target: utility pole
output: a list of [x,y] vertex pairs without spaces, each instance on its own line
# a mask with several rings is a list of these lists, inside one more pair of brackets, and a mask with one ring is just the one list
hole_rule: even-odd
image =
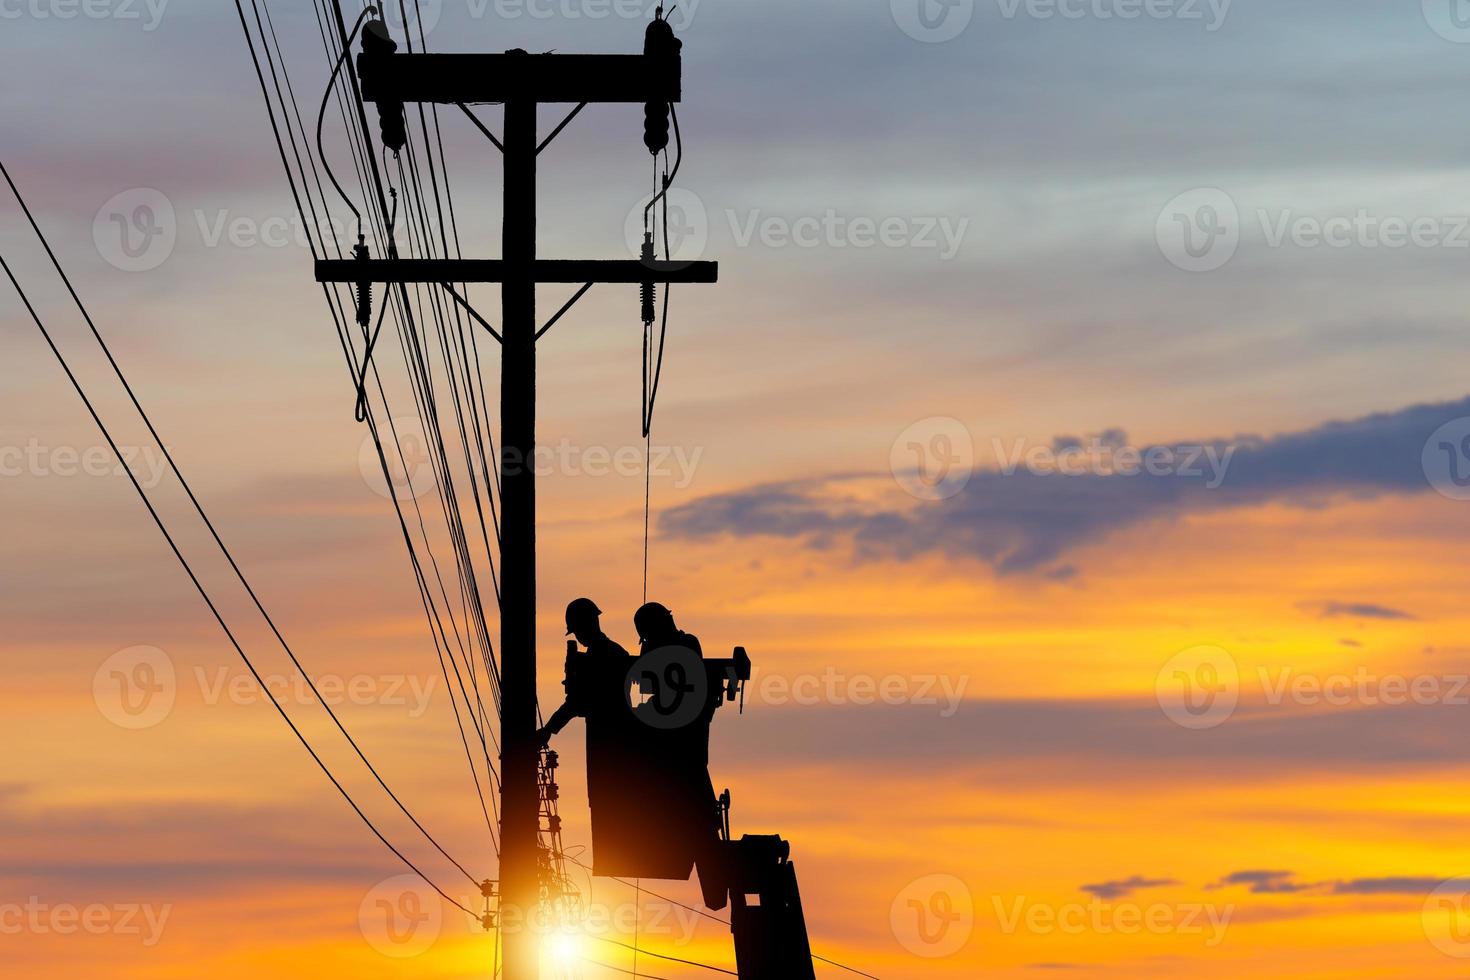
[[505,978],[539,976],[539,946],[529,924],[539,898],[537,863],[539,816],[535,744],[537,684],[536,635],[536,497],[532,456],[535,444],[536,388],[536,286],[531,269],[536,253],[536,169],[537,103],[521,98],[506,101],[504,110],[503,251],[507,275],[502,285],[501,472],[501,539],[502,777],[501,832],[502,922],[507,907],[516,915],[506,933]]
[[[536,288],[539,283],[583,284],[584,289],[596,283],[714,283],[718,273],[716,262],[670,262],[643,260],[541,260],[536,251],[536,158],[562,127],[588,103],[672,103],[680,101],[680,60],[677,52],[634,55],[529,54],[520,50],[497,54],[404,54],[374,50],[356,59],[363,100],[378,103],[379,112],[401,112],[403,103],[503,103],[504,204],[501,260],[362,258],[317,261],[316,278],[323,283],[500,283],[502,299],[501,458],[501,830],[500,909],[505,938],[505,980],[538,980],[540,947],[531,925],[539,900],[536,677],[536,503],[534,471],[537,336]],[[577,106],[546,140],[538,143],[538,105],[569,102]],[[637,295],[629,289],[630,321],[636,321]]]

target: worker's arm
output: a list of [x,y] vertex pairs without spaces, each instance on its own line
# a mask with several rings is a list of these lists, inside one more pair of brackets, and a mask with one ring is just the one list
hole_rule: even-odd
[[554,713],[537,733],[538,744],[547,744],[551,737],[559,733],[573,718],[577,717],[580,713],[570,697]]

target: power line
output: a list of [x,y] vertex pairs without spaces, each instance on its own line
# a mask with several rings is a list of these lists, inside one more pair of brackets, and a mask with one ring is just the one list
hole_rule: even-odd
[[319,690],[277,625],[222,538],[140,401],[29,208],[1,160],[0,171],[36,235],[116,376],[154,441],[158,444],[171,470],[234,573],[296,669],[303,677],[312,693],[381,787],[405,815],[432,845],[473,883],[478,881],[439,844],[388,785]]
[[649,974],[639,972],[635,969],[628,969],[611,965],[586,957],[581,957],[582,961],[601,968],[646,980],[666,980],[664,978]]
[[880,979],[871,974],[856,969],[814,953],[812,956],[813,959],[836,968],[861,976],[869,978],[869,980],[878,980]]
[[[448,634],[439,618],[437,607],[428,591],[428,584],[396,497],[394,503],[409,552],[425,613],[429,620],[431,638],[434,642],[441,669],[451,693],[451,706],[454,710],[456,721],[471,769],[472,778],[475,788],[493,845],[498,855],[499,846],[490,812],[491,808],[486,806],[484,794],[479,781],[473,759],[469,752],[469,744],[463,728],[463,720],[459,713],[457,702],[453,696],[454,686],[449,680],[448,671],[444,662],[445,646],[448,642]],[[360,162],[364,156],[372,153],[371,148],[367,147],[360,152],[358,148],[359,142],[365,143],[366,138],[361,127],[358,123],[358,114],[349,114],[346,110],[340,87],[330,83],[327,90],[329,97],[335,91],[340,111],[349,136],[354,138],[349,140],[352,151],[354,167],[361,188],[373,214],[384,234],[384,240],[389,243],[389,250],[392,255],[392,222],[384,222],[378,199],[366,192],[366,174]],[[357,391],[361,392],[363,384],[352,349],[348,342],[343,319],[338,312],[334,294],[328,292],[329,309],[337,326],[350,373],[356,380]],[[363,373],[369,365],[374,367],[374,376],[387,413],[389,426],[400,462],[404,464],[404,472],[408,471],[391,413],[386,394],[378,377],[375,365],[371,360],[371,337],[364,336],[365,343]],[[329,65],[333,66],[333,82],[347,56],[345,49],[338,48],[342,51],[341,57],[334,57],[332,45],[328,40],[329,33],[323,20],[321,5],[314,5],[319,30],[324,49],[327,55]],[[299,106],[295,106],[294,91],[287,73],[286,78],[287,90],[292,93],[291,101],[296,111],[296,130],[292,130],[292,140],[293,152],[296,145],[296,132],[300,132],[302,146],[310,146],[299,111]],[[391,477],[388,471],[387,459],[377,432],[377,424],[369,419],[369,427],[385,478],[391,485]],[[257,62],[257,74],[261,78],[262,92],[275,129],[274,116],[269,93],[265,86],[263,75],[260,71],[249,29],[245,28],[246,39],[251,48],[252,58]],[[277,81],[276,90],[277,97],[283,102],[282,108],[289,128],[291,122],[291,114],[285,105],[286,99]],[[422,515],[414,501],[421,532],[424,534],[425,546],[429,548],[432,561],[432,547],[429,543]],[[487,746],[485,752],[486,766],[490,776],[492,787],[496,779],[495,768],[490,758]],[[310,186],[306,182],[303,166],[303,184],[307,192],[307,200],[314,216],[316,212],[315,202],[311,199]],[[269,41],[276,38],[272,20],[270,38],[266,37],[262,27],[262,39],[267,48],[267,58],[270,60]],[[463,680],[461,676],[461,690],[473,720],[475,713],[474,706],[463,689]],[[487,667],[493,679],[495,672],[490,651],[484,650]],[[336,242],[335,227],[329,227],[337,253],[341,254],[340,244]],[[436,579],[440,582],[441,592],[447,605],[449,597],[444,593],[442,579],[439,578],[435,561]],[[278,146],[281,150],[283,166],[286,160],[278,129],[276,129]],[[477,725],[477,734],[483,746],[485,740],[483,730]],[[308,151],[305,157],[312,162],[312,172],[316,173],[315,162]],[[288,179],[292,184],[294,193],[294,183],[288,164],[286,167]],[[450,660],[455,663],[455,674],[459,675],[459,670],[450,648]],[[354,36],[364,18],[359,17],[353,32]],[[384,303],[384,312],[392,304],[389,297]],[[271,59],[272,78],[275,78],[275,62]],[[457,624],[452,624],[458,641],[459,636]],[[260,21],[259,7],[256,7],[257,26]],[[317,178],[318,190],[322,191],[319,175]],[[478,685],[471,670],[473,684]],[[297,198],[298,210],[301,210],[299,197]],[[300,166],[300,155],[296,154],[297,161]],[[333,183],[340,190],[334,176]],[[325,196],[323,191],[323,207],[325,208]],[[445,645],[440,644],[441,637],[445,640]],[[283,57],[282,71],[286,70]],[[270,20],[267,2],[267,20]],[[483,716],[483,705],[479,713]],[[253,8],[256,0],[251,0]],[[317,122],[321,122],[320,114]],[[303,211],[303,221],[306,216]],[[359,400],[360,407],[364,407]],[[242,15],[242,28],[244,23]],[[349,208],[351,203],[348,198]]]
[[[641,889],[652,897],[726,926],[730,926],[730,921],[707,911],[678,901],[647,889]],[[820,955],[813,953],[813,959],[842,970],[874,980],[880,980],[873,975]],[[633,882],[614,876],[604,876],[613,881],[631,888],[638,887]],[[576,858],[568,856],[569,860],[591,873],[593,868]]]
[[736,971],[691,960],[660,953],[642,948],[634,944],[629,944],[602,936],[591,936],[594,940],[619,947],[633,952],[635,956],[640,954],[671,962],[677,963],[731,976],[739,976]]
[[[476,475],[474,454],[478,453],[486,493],[490,501],[491,523],[495,525],[497,544],[501,538],[496,503],[499,482],[490,475],[484,451],[488,440],[493,454],[495,443],[480,430],[482,416],[488,432],[490,413],[486,405],[484,380],[475,339],[476,330],[471,325],[468,345],[464,333],[465,326],[459,307],[447,304],[443,296],[433,288],[416,285],[411,293],[406,282],[400,282],[396,291],[389,287],[383,306],[392,305],[413,399],[426,422],[425,435],[429,441],[429,461],[433,467],[439,499],[453,553],[458,582],[458,603],[465,618],[465,632],[461,634],[448,588],[441,573],[422,513],[416,500],[414,504],[423,541],[455,640],[451,643],[434,601],[412,537],[408,532],[398,500],[394,499],[426,609],[431,615],[431,630],[448,685],[448,671],[443,656],[447,652],[458,683],[458,698],[451,684],[451,703],[459,720],[459,704],[462,699],[486,752],[486,765],[494,779],[494,767],[489,761],[484,729],[488,726],[472,654],[478,645],[495,698],[495,708],[499,710],[499,677],[488,627],[476,580],[476,567],[460,498],[453,483],[450,455],[439,411],[441,390],[434,376],[435,354],[442,354],[445,376],[442,383],[447,383],[473,500],[479,519],[481,537],[498,601],[500,592],[494,553],[481,506],[480,483]],[[444,148],[436,107],[434,111],[434,130],[431,134],[422,99],[419,103],[418,114],[429,176],[428,184],[433,196],[432,219],[411,123],[406,123],[402,151],[395,150],[401,187],[409,218],[406,227],[408,253],[431,259],[436,258],[435,231],[444,257],[450,256],[448,228],[453,225],[456,253],[460,247]],[[383,198],[383,178],[390,167],[385,150],[381,171],[367,129],[367,119],[356,72],[350,60],[350,47],[358,26],[348,33],[340,0],[331,0],[329,7],[325,0],[318,7],[318,21],[333,74],[327,93],[335,92],[347,126],[358,182],[368,203],[365,209],[372,213],[377,203],[375,218],[381,223],[386,204]],[[652,334],[652,312],[645,318],[643,431],[647,451],[667,338],[669,285],[666,281],[656,351]],[[682,141],[675,106],[669,105],[669,114],[672,121],[678,154],[671,168],[665,140],[662,183],[648,209],[663,201],[663,213],[654,215],[655,223],[652,231],[662,230],[664,259],[670,261],[669,210],[667,194],[682,161]],[[651,474],[645,472],[644,554],[644,590],[646,599],[649,553],[649,530],[651,506]],[[365,348],[363,369],[372,366],[393,441],[401,461],[403,453],[376,363],[369,364]],[[503,151],[506,147],[474,115],[464,103],[458,104],[487,138]],[[400,13],[404,24],[409,55],[415,54],[415,49],[405,0],[399,0]],[[369,426],[387,477],[386,460],[376,420],[372,419],[369,406]],[[321,17],[323,12],[330,20],[334,11],[336,22],[336,50],[326,42],[326,30]],[[650,952],[652,956],[732,975],[734,971]],[[391,227],[384,239],[387,257],[394,260],[399,256]],[[824,957],[813,956],[814,960],[863,976],[873,976]],[[536,148],[538,152],[581,110],[580,106]],[[341,89],[335,85],[336,74],[344,63],[349,67]],[[443,174],[444,195],[448,197],[448,222],[439,187],[441,170]],[[636,957],[639,950],[635,940],[635,946],[612,942],[629,949],[635,954],[633,975],[638,975]],[[349,343],[345,351],[350,367],[355,359],[354,344]],[[325,111],[318,118],[318,149],[325,163],[325,154],[320,145],[320,123]],[[420,17],[420,45],[427,50],[423,23]],[[354,113],[347,113],[342,88],[353,105]],[[460,660],[464,661],[469,676],[468,685],[460,671]],[[378,200],[368,190],[368,168]],[[695,910],[701,915],[727,925],[726,920]],[[468,737],[460,724],[461,736],[469,755]],[[474,368],[470,363],[470,347],[474,348]],[[433,148],[436,142],[439,150],[437,163]],[[449,323],[448,311],[453,311],[453,324]],[[313,203],[308,187],[308,204]],[[424,309],[426,302],[430,310],[426,316]],[[474,452],[470,451],[473,432]],[[472,775],[476,771],[471,758]],[[418,0],[412,4],[418,10]]]
[[388,840],[359,806],[315,750],[273,694],[237,639],[180,549],[136,476],[127,465],[124,456],[22,287],[4,258],[0,255],[0,264],[49,347],[121,465],[157,527],[199,594],[260,687],[270,698],[272,704],[305,749],[362,821],[384,845],[412,871],[447,901],[474,916],[474,913],[446,893]]

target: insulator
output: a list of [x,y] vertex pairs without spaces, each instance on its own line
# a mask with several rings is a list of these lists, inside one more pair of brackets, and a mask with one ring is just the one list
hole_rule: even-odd
[[370,326],[372,302],[372,283],[367,281],[357,283],[357,311],[359,324],[365,328]]
[[672,27],[663,16],[663,8],[661,4],[655,11],[655,19],[648,24],[645,33],[644,55],[665,57],[679,57],[683,42],[675,36]]
[[494,930],[496,923],[496,917],[494,913],[486,912],[480,919],[482,926],[486,932]]
[[[382,143],[396,155],[405,147],[407,140],[404,103],[397,101],[378,101],[376,105],[379,113]],[[389,34],[387,26],[381,19],[372,19],[365,24],[362,33],[362,44],[364,55],[393,54],[399,47]]]
[[[356,285],[356,305],[357,321],[364,330],[369,328],[371,321],[372,297],[372,282],[368,280],[360,280]],[[364,263],[369,257],[369,252],[361,234],[359,240],[353,251],[355,259]]]
[[496,893],[496,883],[492,880],[487,879],[480,884],[480,888],[482,896],[488,899],[494,897]]
[[666,149],[669,143],[670,121],[670,105],[665,102],[647,102],[645,106],[644,134],[643,139],[645,145],[651,154],[657,154]]
[[[655,319],[655,310],[656,288],[652,280],[645,280],[640,287],[641,311],[642,322],[646,325],[651,325]],[[654,262],[653,237],[651,232],[645,232],[641,257],[641,261],[647,264]]]
[[[666,61],[678,61],[683,42],[675,36],[671,26],[663,17],[663,9],[660,5],[656,10],[654,20],[648,24],[645,34],[644,55]],[[644,142],[650,153],[657,154],[668,147],[671,104],[667,101],[645,103]]]

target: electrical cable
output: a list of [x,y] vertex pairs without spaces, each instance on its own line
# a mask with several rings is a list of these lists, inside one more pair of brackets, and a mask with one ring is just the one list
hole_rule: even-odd
[[360,759],[373,775],[381,787],[431,844],[473,882],[475,878],[438,843],[387,784],[327,701],[321,695],[312,679],[283,635],[217,530],[137,396],[34,217],[4,164],[0,160],[0,171],[36,235],[133,406],[143,421],[150,435],[159,446],[172,471],[227,562],[294,666],[306,681],[308,687]]
[[361,212],[348,196],[333,172],[326,156],[323,144],[323,128],[328,101],[335,89],[336,79],[349,58],[352,41],[357,35],[368,16],[377,12],[375,7],[368,5],[360,14],[344,46],[341,56],[333,68],[322,101],[317,123],[316,138],[318,152],[330,181],[356,218],[361,233],[362,217]]
[[607,964],[587,957],[580,957],[582,961],[594,966],[604,969],[647,980],[667,980],[656,975],[636,972],[636,966],[632,970]]
[[[632,881],[615,876],[602,876],[630,888],[638,887],[652,897],[727,927],[731,925],[730,920],[656,892],[642,889]],[[846,971],[875,980],[880,980],[877,977],[823,956],[813,954],[813,958],[827,964]],[[568,860],[590,872],[594,869],[574,856],[569,855]]]
[[635,955],[634,966],[636,970],[636,957],[638,953],[670,962],[691,966],[713,972],[734,976],[739,976],[736,971],[725,968],[639,948],[636,943],[632,945],[606,937],[593,935],[589,937],[597,941],[616,946],[633,951]]
[[383,835],[324,762],[270,690],[264,679],[244,650],[180,549],[137,477],[127,465],[123,454],[17,279],[4,257],[0,255],[0,264],[87,410],[128,476],[130,481],[171,550],[214,617],[260,687],[270,698],[272,704],[305,749],[363,822],[396,857],[447,901],[470,914],[475,914],[447,894]]

